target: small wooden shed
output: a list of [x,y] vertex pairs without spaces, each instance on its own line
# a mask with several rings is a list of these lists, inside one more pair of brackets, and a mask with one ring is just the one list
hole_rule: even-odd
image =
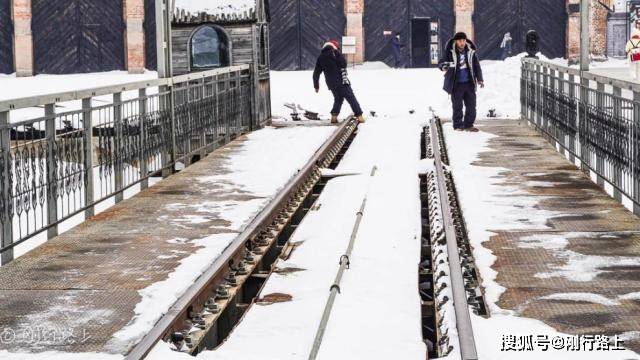
[[252,69],[257,108],[261,121],[270,118],[271,111],[270,100],[269,13],[269,0],[175,0],[175,6],[172,17],[172,54],[173,76],[230,66],[248,64]]

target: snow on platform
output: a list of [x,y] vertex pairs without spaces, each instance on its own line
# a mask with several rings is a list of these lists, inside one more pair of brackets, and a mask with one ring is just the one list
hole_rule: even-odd
[[[334,131],[336,127],[302,127],[281,129],[266,128],[235,141],[175,175],[108,210],[0,268],[0,323],[4,329],[16,334],[10,341],[0,341],[0,358],[7,359],[83,359],[121,358],[154,324],[174,302],[297,172]],[[33,331],[53,331],[55,336],[33,339]]]
[[480,134],[454,132],[449,123],[444,127],[450,160],[462,207],[491,315],[489,319],[472,316],[479,359],[640,359],[639,355],[631,351],[570,351],[562,350],[514,352],[502,351],[504,336],[561,337],[566,340],[569,335],[618,335],[627,348],[640,352],[640,304],[637,300],[640,289],[640,220],[593,183],[523,121],[495,120],[479,122]]

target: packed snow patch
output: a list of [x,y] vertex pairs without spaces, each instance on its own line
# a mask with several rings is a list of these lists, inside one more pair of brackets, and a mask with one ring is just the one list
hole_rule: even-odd
[[607,306],[613,306],[620,305],[620,302],[608,298],[598,294],[590,293],[557,293],[546,296],[539,298],[545,300],[560,300],[564,301],[585,302],[599,304]]
[[624,300],[640,300],[640,292],[632,292],[634,293],[630,293],[623,295],[619,296],[619,299]]

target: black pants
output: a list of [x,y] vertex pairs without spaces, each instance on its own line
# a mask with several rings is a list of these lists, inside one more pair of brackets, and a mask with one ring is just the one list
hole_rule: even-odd
[[[466,129],[471,127],[474,125],[476,118],[476,97],[475,86],[472,82],[466,83],[457,83],[452,94],[453,116],[453,123],[454,129]],[[465,109],[467,111],[463,112],[463,104]]]
[[340,114],[341,109],[345,99],[346,99],[350,106],[355,116],[359,116],[363,114],[363,112],[350,86],[341,85],[337,88],[332,90],[334,98],[334,104],[332,109],[331,114],[336,116]]

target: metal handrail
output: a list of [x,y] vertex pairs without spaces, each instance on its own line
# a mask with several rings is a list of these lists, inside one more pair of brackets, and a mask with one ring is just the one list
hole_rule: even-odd
[[[578,163],[583,170],[593,172],[597,177],[597,182],[602,186],[606,181],[613,189],[613,196],[619,200],[626,198],[632,205],[630,209],[640,216],[640,84],[628,80],[612,78],[529,58],[524,58],[522,62],[521,93],[522,117],[527,120],[560,150],[567,153],[571,161]],[[627,95],[623,90],[632,90],[632,96]]]
[[[148,184],[149,177],[159,175],[168,176],[179,162],[186,166],[241,134],[259,126],[254,109],[256,105],[252,89],[254,76],[249,65],[240,65],[162,79],[17,99],[0,102],[0,134],[0,252],[3,264],[13,260],[13,248],[46,230],[49,239],[58,235],[58,224],[84,211],[86,219],[93,216],[95,205],[113,197],[117,203],[123,199],[124,191],[139,183],[143,190]],[[43,105],[43,115],[11,123],[11,112],[22,108]],[[56,103],[82,100],[81,107],[56,113]],[[94,96],[112,95],[111,101],[94,105]],[[134,91],[138,93],[131,99],[123,99],[122,91]],[[159,87],[157,92],[149,93],[149,88]]]
[[129,91],[133,91],[145,88],[164,86],[172,86],[176,84],[218,75],[230,72],[245,70],[249,70],[251,66],[246,64],[210,70],[167,78],[138,81],[79,90],[55,93],[5,100],[0,101],[0,112],[7,111],[56,103],[79,100],[86,98],[100,96]]

